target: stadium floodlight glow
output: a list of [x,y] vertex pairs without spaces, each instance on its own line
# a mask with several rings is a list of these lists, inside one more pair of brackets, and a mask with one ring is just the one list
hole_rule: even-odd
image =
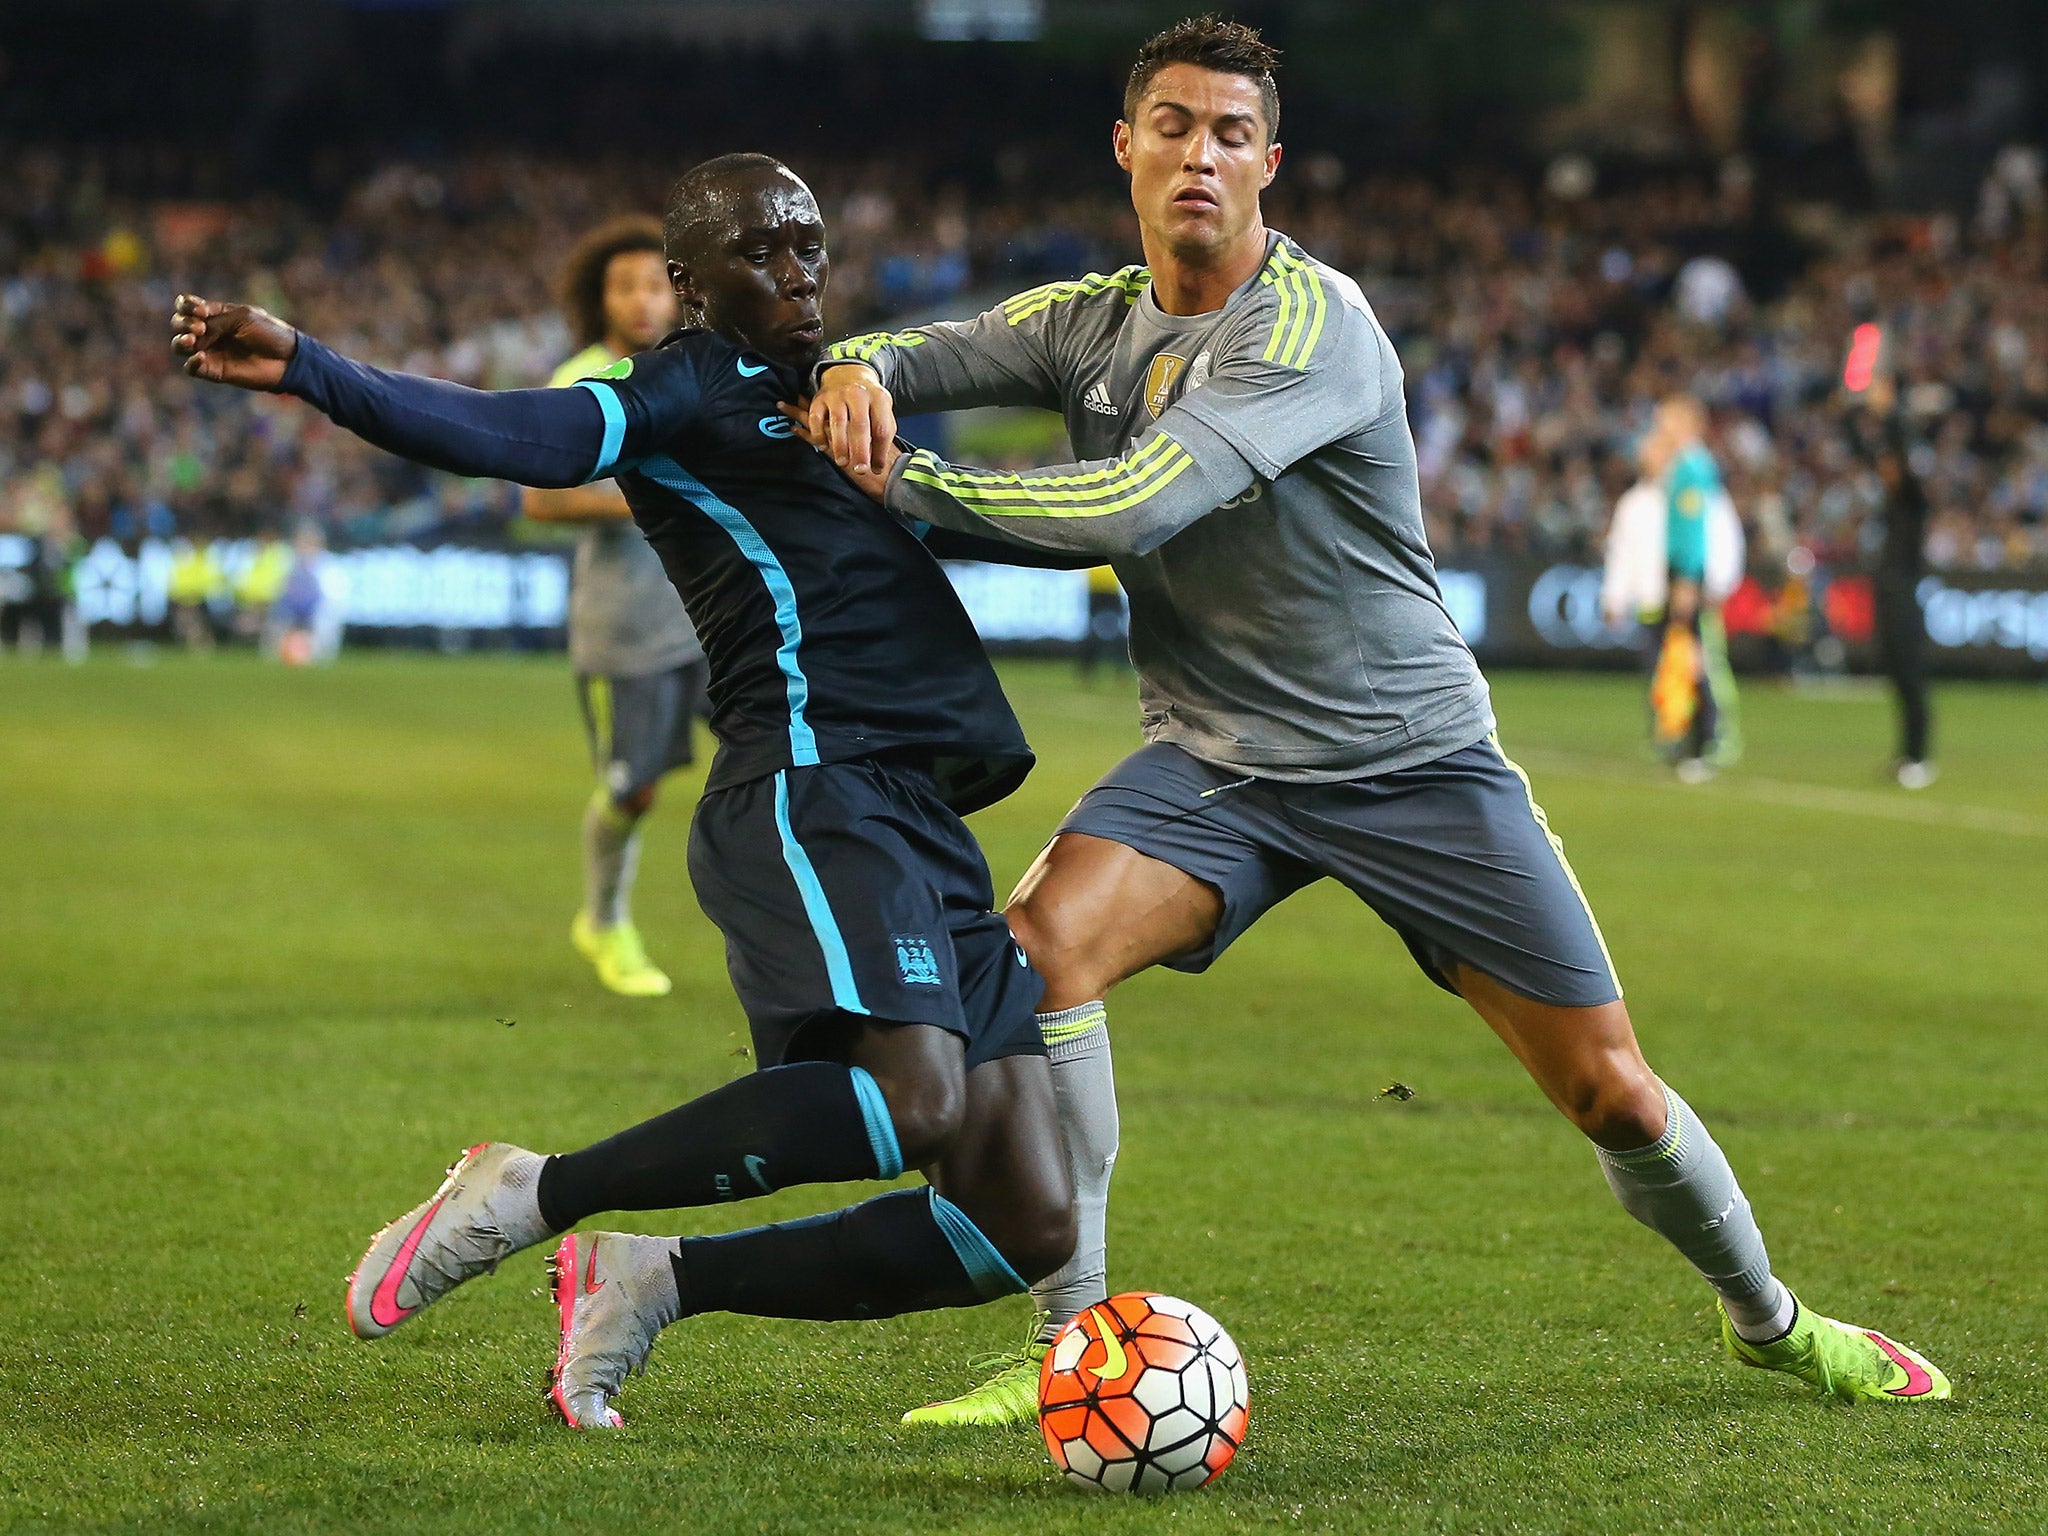
[[1873,381],[1883,342],[1882,329],[1874,323],[1866,322],[1855,327],[1843,373],[1844,388],[1852,393],[1861,393],[1867,390]]
[[1043,35],[1045,11],[1044,0],[920,0],[918,10],[921,36],[931,41],[1032,41]]

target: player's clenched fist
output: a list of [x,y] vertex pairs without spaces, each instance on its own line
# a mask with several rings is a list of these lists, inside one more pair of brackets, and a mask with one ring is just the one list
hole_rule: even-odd
[[297,349],[298,332],[263,309],[248,305],[216,302],[181,293],[174,306],[172,346],[187,375],[249,389],[274,390],[281,384],[287,365]]
[[865,364],[847,363],[827,368],[809,408],[810,439],[822,447],[842,469],[856,475],[875,467],[884,447],[893,443],[897,431],[892,398],[875,371]]

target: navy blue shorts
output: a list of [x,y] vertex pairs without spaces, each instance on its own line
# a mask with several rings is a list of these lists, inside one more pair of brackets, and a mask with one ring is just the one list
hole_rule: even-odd
[[843,1059],[863,1019],[939,1026],[963,1038],[969,1069],[989,1059],[1046,1052],[1034,1015],[1044,987],[995,906],[990,874],[980,847],[961,819],[941,801],[928,771],[909,764],[866,759],[790,769],[703,795],[693,822],[688,863],[701,906],[725,936],[729,973],[752,1027],[757,1065],[766,1067],[804,1059]]
[[1566,1007],[1614,1002],[1622,993],[1591,910],[1522,773],[1490,738],[1423,765],[1378,776],[1333,783],[1292,783],[1253,778],[1203,762],[1174,746],[1154,743],[1130,755],[1083,797],[1058,830],[1105,838],[1181,869],[1221,893],[1225,906],[1217,930],[1203,949],[1166,962],[1176,969],[1200,972],[1266,911],[1317,878],[1335,878],[1361,898],[1402,937],[1424,972],[1448,991],[1453,967],[1467,964],[1527,998]]

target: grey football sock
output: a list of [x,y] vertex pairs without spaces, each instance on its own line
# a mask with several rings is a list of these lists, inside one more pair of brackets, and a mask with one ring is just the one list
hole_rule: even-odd
[[582,828],[585,880],[585,910],[598,927],[607,928],[630,922],[630,895],[639,855],[639,819],[617,808],[607,791],[600,786],[587,805]]
[[1788,1290],[1773,1277],[1761,1232],[1724,1154],[1688,1105],[1666,1086],[1667,1125],[1661,1138],[1650,1146],[1622,1153],[1595,1148],[1612,1191],[1628,1213],[1675,1245],[1723,1300],[1738,1333],[1759,1342],[1789,1327],[1793,1308]]
[[1050,1315],[1042,1338],[1046,1340],[1077,1313],[1106,1298],[1106,1209],[1109,1186],[1119,1146],[1120,1128],[1105,1004],[1098,1000],[1036,1017],[1048,1047],[1052,1080],[1076,1202],[1078,1240],[1075,1253],[1066,1265],[1030,1289],[1036,1306]]

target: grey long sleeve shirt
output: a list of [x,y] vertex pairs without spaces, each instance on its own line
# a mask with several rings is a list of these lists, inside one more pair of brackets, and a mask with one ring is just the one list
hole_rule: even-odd
[[1061,411],[1081,462],[1015,473],[956,467],[923,450],[902,457],[891,474],[886,504],[903,517],[1045,550],[1105,556],[1128,592],[1146,735],[1247,774],[1291,781],[1332,781],[1413,767],[1473,743],[1494,728],[1486,684],[1444,605],[1424,530],[1398,357],[1355,283],[1274,235],[1264,266],[1217,311],[1184,318],[1163,312],[1142,267],[1034,288],[972,320],[849,339],[831,353],[873,365],[904,413],[1017,403]]

